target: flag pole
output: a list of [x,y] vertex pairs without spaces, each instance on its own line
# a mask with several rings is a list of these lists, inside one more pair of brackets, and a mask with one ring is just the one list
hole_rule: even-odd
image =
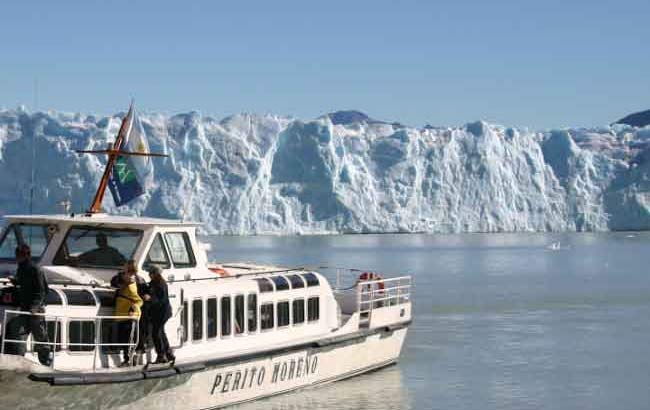
[[111,150],[108,150],[108,161],[99,185],[92,203],[87,212],[89,214],[93,214],[101,212],[101,206],[113,167],[118,157],[117,151],[121,149],[126,136],[130,131],[132,126],[133,106],[133,102],[132,100],[127,114],[122,121],[118,134]]

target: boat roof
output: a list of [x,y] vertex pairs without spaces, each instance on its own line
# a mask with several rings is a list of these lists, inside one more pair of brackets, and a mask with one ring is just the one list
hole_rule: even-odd
[[66,214],[44,215],[6,215],[5,218],[11,222],[19,222],[40,224],[63,223],[69,224],[104,225],[135,226],[147,227],[158,226],[182,226],[186,227],[191,226],[200,226],[201,223],[169,219],[134,216],[129,216],[111,215],[100,213],[90,214],[82,213],[80,214]]

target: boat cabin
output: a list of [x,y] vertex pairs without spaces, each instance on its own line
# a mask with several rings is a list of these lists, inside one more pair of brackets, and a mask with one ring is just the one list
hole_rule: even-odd
[[[114,315],[115,290],[110,287],[111,278],[123,268],[127,260],[133,259],[142,277],[148,281],[147,269],[154,265],[160,266],[169,288],[172,316],[166,325],[166,333],[178,360],[214,359],[260,351],[260,347],[309,342],[333,336],[340,332],[404,321],[410,319],[410,278],[398,278],[396,282],[376,281],[334,290],[322,274],[306,269],[286,269],[248,264],[212,265],[208,262],[206,246],[197,239],[197,224],[160,219],[113,216],[102,214],[47,216],[7,216],[8,223],[0,238],[0,287],[4,302],[0,301],[0,319],[3,327],[17,309],[3,296],[12,289],[8,278],[14,274],[16,266],[14,252],[17,244],[30,244],[34,261],[46,275],[50,287],[45,316],[50,341],[55,347],[54,369],[63,370],[96,370],[116,367],[120,363],[119,348],[111,331],[117,319]],[[31,353],[33,362],[38,363],[35,353]],[[2,349],[8,343],[3,336]]]

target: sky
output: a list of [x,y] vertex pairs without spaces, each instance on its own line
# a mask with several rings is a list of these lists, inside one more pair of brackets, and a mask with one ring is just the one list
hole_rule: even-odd
[[140,110],[170,114],[195,110],[218,118],[240,112],[269,113],[311,119],[334,110],[357,109],[379,119],[412,125],[459,125],[480,119],[507,125],[543,129],[556,127],[605,125],[629,113],[650,108],[650,4],[649,0],[587,1],[581,0],[383,1],[217,1],[20,1],[2,2],[0,32],[0,108],[14,108],[22,104],[31,109],[107,114],[124,111],[132,97]]

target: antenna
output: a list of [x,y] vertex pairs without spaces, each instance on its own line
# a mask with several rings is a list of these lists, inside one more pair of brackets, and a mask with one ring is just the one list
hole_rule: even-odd
[[[33,129],[32,136],[32,149],[31,168],[30,187],[30,191],[29,210],[31,216],[33,213],[33,204],[35,184],[35,174],[36,152],[36,133]],[[38,78],[34,78],[34,93],[33,110],[35,114],[38,109]]]

